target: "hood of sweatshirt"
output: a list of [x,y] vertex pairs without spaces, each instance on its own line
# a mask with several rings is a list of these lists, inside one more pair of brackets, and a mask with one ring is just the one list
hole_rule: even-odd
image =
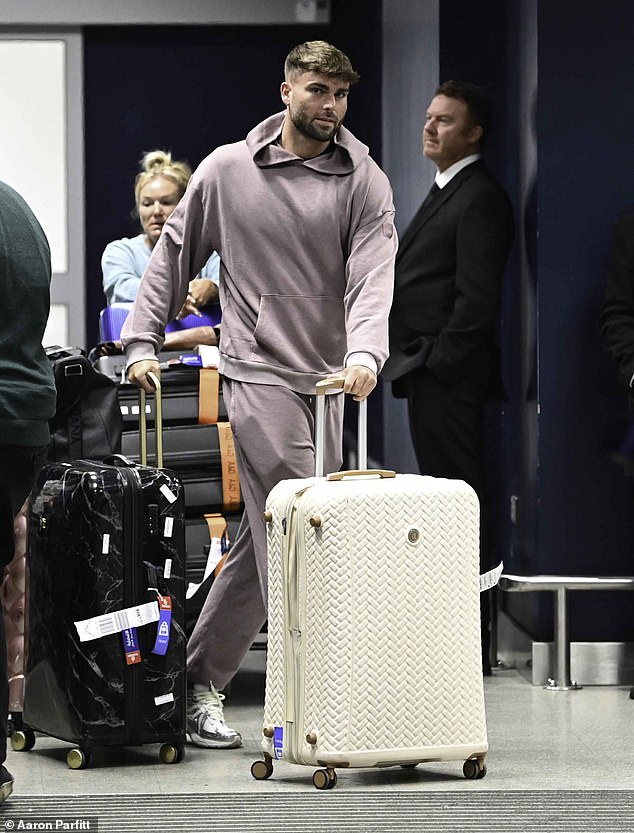
[[[305,166],[328,175],[348,175],[368,159],[370,149],[357,139],[344,127],[340,125],[328,152],[302,161]],[[284,111],[268,118],[250,131],[246,138],[246,143],[255,163],[260,167],[269,167],[297,162],[297,157],[277,144],[277,140],[280,136],[286,112]]]

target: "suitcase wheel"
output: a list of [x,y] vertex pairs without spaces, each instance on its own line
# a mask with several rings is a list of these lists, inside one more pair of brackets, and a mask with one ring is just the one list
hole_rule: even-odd
[[273,767],[272,760],[268,757],[263,760],[256,760],[251,766],[251,773],[254,779],[259,780],[264,780],[269,778],[273,772]]
[[465,761],[463,767],[463,774],[466,779],[482,779],[486,774],[487,768],[483,758],[472,758]]
[[160,762],[166,764],[176,764],[181,762],[185,756],[185,744],[175,743],[177,744],[164,744],[160,747],[159,754]]
[[19,752],[31,750],[35,744],[35,733],[30,727],[24,727],[21,729],[14,729],[10,736],[10,744],[12,749]]
[[75,770],[85,769],[91,766],[92,762],[92,750],[90,749],[73,748],[68,752],[66,760],[69,768]]
[[312,780],[315,787],[320,790],[326,790],[334,788],[337,782],[337,776],[334,768],[328,768],[326,769],[319,769],[314,772]]

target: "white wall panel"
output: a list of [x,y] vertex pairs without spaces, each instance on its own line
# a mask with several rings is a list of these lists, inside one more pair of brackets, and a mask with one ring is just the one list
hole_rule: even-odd
[[41,224],[49,241],[54,272],[66,272],[68,267],[67,236],[66,120],[65,67],[65,43],[60,40],[6,40],[0,42],[0,111],[4,128],[0,132],[0,178],[20,193],[31,207]]
[[0,120],[0,178],[16,189],[27,201],[38,218],[49,240],[53,272],[51,290],[52,310],[44,342],[85,346],[84,217],[82,69],[81,34],[57,31],[53,32],[0,32]]

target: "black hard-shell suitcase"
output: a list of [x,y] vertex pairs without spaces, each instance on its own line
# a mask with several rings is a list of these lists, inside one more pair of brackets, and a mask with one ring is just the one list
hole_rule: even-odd
[[44,465],[32,493],[29,521],[29,647],[23,719],[30,728],[75,744],[66,757],[71,769],[89,765],[95,747],[161,743],[160,760],[171,764],[183,759],[186,725],[186,641],[184,629],[185,576],[184,553],[184,506],[182,482],[173,472],[160,468],[160,447],[156,467],[115,460],[113,464],[84,460]]
[[[177,363],[169,365],[163,369],[161,378],[163,406],[163,422],[165,426],[222,422],[228,419],[226,406],[222,393],[222,381],[214,368],[189,367]],[[118,395],[124,430],[136,429],[138,422],[138,398],[135,386],[126,382],[119,384]],[[147,401],[147,418],[149,422],[154,423],[153,402]]]
[[[89,354],[94,367],[113,381],[129,388],[131,397],[138,404],[135,385],[126,382],[126,373],[127,357],[124,351],[112,342],[102,342],[94,347]],[[158,356],[159,362],[164,363],[178,360],[183,353],[182,349],[175,351],[161,351]],[[162,378],[163,396],[165,396],[164,383]]]
[[[167,426],[162,433],[165,465],[179,474],[184,486],[186,513],[187,517],[200,517],[206,512],[235,512],[241,509],[242,502],[235,458],[235,450],[229,425],[225,422],[220,424]],[[139,460],[138,436],[134,432],[123,431],[121,447],[122,454],[133,460]],[[151,454],[155,443],[155,430],[149,430],[147,437]]]

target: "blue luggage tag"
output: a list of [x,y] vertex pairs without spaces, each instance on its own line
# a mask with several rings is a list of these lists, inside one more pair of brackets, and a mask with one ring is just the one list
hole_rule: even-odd
[[282,727],[275,726],[274,729],[273,745],[275,758],[279,760],[283,758],[283,735],[284,731]]
[[137,628],[134,627],[122,630],[122,637],[126,660],[126,664],[129,665],[140,663],[142,659],[139,647],[137,632]]
[[169,637],[172,613],[171,597],[158,594],[159,607],[159,619],[156,640],[151,653],[164,656],[166,654],[169,642]]
[[179,355],[179,363],[186,366],[202,367],[202,357],[199,355]]

